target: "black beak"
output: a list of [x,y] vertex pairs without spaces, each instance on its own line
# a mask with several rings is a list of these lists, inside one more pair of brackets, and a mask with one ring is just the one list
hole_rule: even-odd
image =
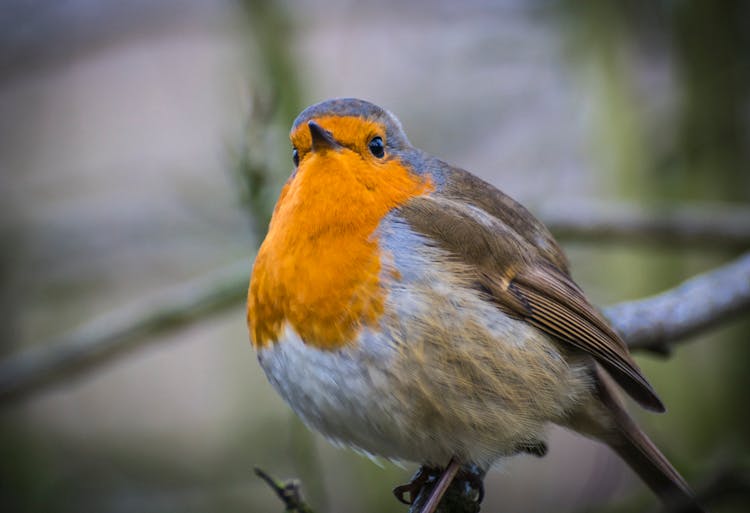
[[308,126],[311,134],[312,142],[312,150],[317,151],[325,149],[336,149],[340,146],[331,135],[332,134],[314,121],[309,121]]

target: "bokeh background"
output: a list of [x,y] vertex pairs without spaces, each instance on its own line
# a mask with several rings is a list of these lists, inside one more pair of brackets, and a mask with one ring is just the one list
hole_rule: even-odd
[[[297,112],[310,103],[338,95],[366,98],[397,113],[415,145],[478,174],[536,210],[552,203],[572,207],[593,199],[644,207],[712,202],[750,202],[750,4],[740,1],[659,0],[578,2],[561,0],[386,1],[363,3],[340,1],[116,0],[5,0],[0,11],[0,304],[0,352],[4,358],[51,344],[94,319],[146,304],[186,282],[240,262],[247,274],[280,185],[292,168],[286,133]],[[252,471],[254,464],[279,477],[298,477],[317,513],[402,511],[389,489],[407,480],[415,466],[377,465],[308,431],[270,388],[249,345],[241,299],[180,328],[144,338],[141,346],[108,364],[23,399],[0,405],[0,509],[4,512],[275,512],[284,508]],[[697,489],[707,485],[723,468],[750,465],[748,320],[744,318],[680,347],[669,360],[639,355],[639,361],[670,409],[665,416],[638,414],[650,434]],[[516,457],[488,475],[485,511],[525,512],[646,511],[657,501],[608,449],[560,430],[553,430],[547,458]],[[731,250],[564,241],[576,278],[595,302],[602,305],[652,294],[732,258]],[[747,491],[716,501],[714,511],[747,511]]]

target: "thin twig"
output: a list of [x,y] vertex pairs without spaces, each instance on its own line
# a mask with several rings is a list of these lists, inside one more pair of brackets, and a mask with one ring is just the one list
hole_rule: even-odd
[[268,484],[285,505],[285,512],[292,513],[314,513],[313,509],[303,500],[301,492],[301,483],[295,479],[284,482],[278,480],[272,477],[260,468],[255,467],[254,471],[262,480]]
[[[481,508],[481,504],[484,495],[483,482],[485,471],[474,465],[463,466],[462,472],[458,472],[459,466],[452,459],[447,469],[441,474],[439,479],[430,476],[422,482],[415,496],[411,494],[413,500],[408,511],[412,513],[424,513],[429,510],[438,513],[478,513]],[[441,493],[442,499],[436,496],[436,492],[440,486],[446,487]]]
[[420,511],[420,513],[434,513],[436,510],[439,503],[453,481],[461,465],[453,458],[451,458],[450,462],[443,472],[437,483],[432,490],[427,501]]

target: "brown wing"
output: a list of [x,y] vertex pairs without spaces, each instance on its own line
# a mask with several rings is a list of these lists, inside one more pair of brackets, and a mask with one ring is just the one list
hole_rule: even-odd
[[536,248],[537,252],[566,274],[569,274],[569,265],[567,259],[559,245],[544,224],[537,219],[523,206],[490,184],[464,170],[446,165],[445,172],[448,179],[444,188],[441,193],[445,198],[465,202],[483,210],[503,223]]
[[399,213],[414,230],[428,237],[443,249],[458,257],[473,270],[471,278],[481,290],[489,294],[504,312],[526,321],[552,336],[590,354],[605,367],[623,388],[644,407],[656,411],[664,411],[664,406],[629,354],[626,345],[588,301],[572,279],[532,243],[529,238],[521,235],[506,223],[482,209],[437,195],[415,198],[399,209]]

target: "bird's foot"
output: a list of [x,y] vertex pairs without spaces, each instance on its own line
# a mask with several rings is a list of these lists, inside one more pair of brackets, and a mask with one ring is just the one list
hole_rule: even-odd
[[[425,466],[421,466],[418,470],[412,477],[409,483],[395,487],[393,490],[395,496],[402,504],[411,505],[425,485],[434,481],[440,477],[442,470],[438,468]],[[406,498],[408,494],[408,499]]]
[[455,482],[464,483],[464,486],[468,487],[468,492],[474,491],[476,495],[475,503],[480,504],[483,500],[485,493],[483,481],[486,472],[476,465],[472,464],[463,466],[458,472],[455,479]]
[[484,489],[483,480],[486,472],[478,466],[472,464],[460,466],[453,458],[445,470],[427,466],[422,466],[414,475],[409,483],[394,488],[393,493],[400,502],[414,507],[419,503],[419,512],[433,512],[445,493],[450,489],[448,500],[467,505],[467,501],[474,505],[472,511],[479,511],[479,507],[484,497]]

